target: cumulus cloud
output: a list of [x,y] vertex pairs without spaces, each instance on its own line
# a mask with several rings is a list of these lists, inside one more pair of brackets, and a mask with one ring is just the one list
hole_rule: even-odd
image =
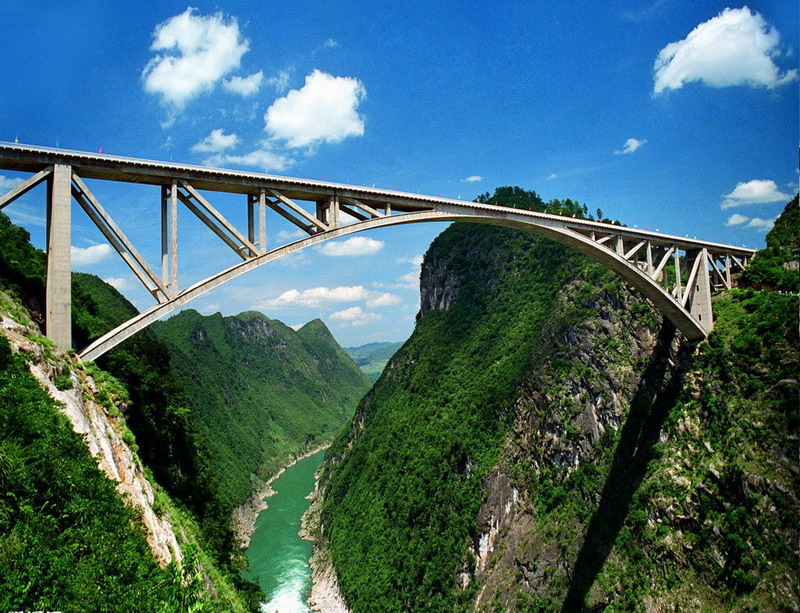
[[285,71],[280,71],[275,77],[271,77],[265,81],[276,89],[275,90],[280,93],[284,91],[288,88],[289,80],[289,73]]
[[192,146],[192,151],[199,152],[219,152],[237,145],[241,139],[235,134],[225,134],[222,129],[214,129],[209,135],[199,142]]
[[631,154],[637,150],[647,142],[646,140],[641,140],[634,138],[628,138],[624,144],[623,149],[615,151],[614,154],[618,155]]
[[223,87],[227,90],[243,96],[249,96],[257,93],[264,79],[263,72],[259,71],[246,77],[233,76],[223,82]]
[[22,183],[22,179],[16,178],[11,178],[0,175],[0,190],[7,191],[12,189],[21,183]]
[[759,13],[753,13],[747,6],[740,9],[725,8],[719,15],[697,26],[685,39],[668,44],[659,53],[654,65],[655,75],[654,95],[658,95],[666,89],[679,89],[686,83],[697,81],[712,87],[723,87],[741,85],[775,87],[797,79],[797,70],[793,69],[782,73],[773,60],[779,53],[780,36],[777,30],[768,24]]
[[351,77],[336,77],[315,69],[306,79],[302,88],[289,91],[285,96],[276,100],[265,112],[265,129],[272,139],[284,141],[288,148],[312,148],[321,143],[337,143],[350,136],[361,136],[364,132],[364,119],[357,111],[359,105],[366,95],[366,89],[359,80]]
[[401,257],[397,258],[396,263],[407,263],[417,268],[418,268],[422,265],[424,257],[422,254],[418,254],[411,257]]
[[161,52],[150,60],[142,72],[145,91],[161,96],[164,103],[171,105],[178,110],[182,109],[189,100],[203,92],[212,90],[222,78],[239,67],[242,56],[249,50],[249,41],[242,38],[236,18],[227,19],[220,13],[209,15],[198,15],[195,8],[188,8],[181,14],[173,17],[158,25],[153,32],[154,41],[150,49],[155,52]]
[[203,164],[209,166],[222,167],[226,167],[230,165],[252,167],[261,169],[265,172],[286,170],[296,161],[287,155],[271,150],[268,144],[264,144],[261,148],[255,150],[241,155],[225,154],[217,154],[209,157],[204,160]]
[[461,182],[470,183],[474,183],[479,182],[483,180],[483,177],[479,175],[471,175],[461,180]]
[[724,209],[751,204],[757,204],[779,202],[785,202],[791,200],[792,196],[781,192],[775,182],[771,180],[753,180],[745,182],[739,182],[731,193],[724,195],[725,199],[720,207]]
[[366,305],[371,308],[376,308],[388,306],[392,306],[402,301],[398,296],[384,292],[381,293],[377,293],[372,299],[367,300]]
[[310,236],[306,232],[299,228],[289,230],[281,230],[276,233],[275,237],[278,243],[290,242],[304,238]]
[[106,243],[92,245],[86,248],[71,246],[71,259],[72,265],[76,267],[87,266],[99,263],[112,255],[113,251],[112,247]]
[[727,226],[731,226],[740,225],[750,220],[750,218],[740,214],[736,213],[731,215],[728,219],[725,224]]
[[747,224],[746,227],[755,229],[761,231],[765,232],[773,228],[775,219],[767,220],[755,217],[751,219]]
[[278,307],[299,306],[315,308],[324,304],[348,302],[364,302],[368,307],[374,308],[396,304],[401,300],[390,293],[369,290],[362,286],[341,286],[333,288],[321,287],[303,290],[293,289],[285,291],[275,299],[267,301],[264,306],[269,307]]
[[373,255],[383,248],[384,242],[370,238],[361,236],[357,236],[341,241],[330,241],[316,247],[315,249],[323,255],[337,257],[349,257],[356,256]]
[[380,320],[382,316],[378,314],[365,311],[360,306],[355,306],[330,314],[330,320],[341,322],[346,326],[360,326]]
[[119,291],[123,291],[130,288],[130,284],[127,278],[123,278],[113,277],[103,278],[104,282],[110,285]]

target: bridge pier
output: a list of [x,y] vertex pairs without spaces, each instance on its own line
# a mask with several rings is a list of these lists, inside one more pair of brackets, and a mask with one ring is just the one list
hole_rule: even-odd
[[691,277],[686,290],[691,295],[689,306],[690,313],[708,333],[713,327],[713,316],[711,300],[711,283],[708,266],[708,253],[705,248],[695,252],[693,261],[687,264],[692,271],[696,270],[693,285]]
[[55,164],[48,180],[47,227],[47,240],[45,316],[47,337],[64,351],[72,347],[71,328],[71,197],[72,167],[67,165]]

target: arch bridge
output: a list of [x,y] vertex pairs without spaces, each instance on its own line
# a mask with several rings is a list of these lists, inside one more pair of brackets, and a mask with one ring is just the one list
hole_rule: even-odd
[[[75,200],[154,298],[156,304],[111,331],[81,351],[81,360],[93,360],[155,321],[210,290],[257,267],[304,248],[332,239],[379,227],[434,221],[463,221],[507,226],[540,235],[575,249],[611,269],[644,295],[694,343],[705,338],[713,326],[711,294],[714,289],[731,288],[731,275],[745,267],[754,250],[574,218],[425,195],[337,183],[7,143],[0,143],[0,168],[33,174],[0,197],[1,209],[43,181],[47,183],[47,236],[46,335],[62,349],[71,348],[71,207]],[[160,271],[150,265],[127,237],[85,183],[87,179],[160,186],[160,204],[154,201],[154,217],[160,212],[161,257]],[[178,285],[178,209],[181,204],[199,219],[242,260],[186,288]],[[278,247],[267,248],[267,211],[282,216],[309,236]],[[240,194],[247,211],[247,229],[239,229],[210,203],[208,192]]]

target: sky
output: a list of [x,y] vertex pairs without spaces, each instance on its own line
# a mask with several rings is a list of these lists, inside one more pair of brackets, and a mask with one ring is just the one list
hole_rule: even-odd
[[[501,185],[515,185],[535,191],[544,199],[570,198],[632,226],[760,249],[771,223],[798,189],[798,4],[781,0],[735,4],[705,0],[529,2],[272,2],[122,2],[86,0],[80,3],[0,0],[5,51],[0,58],[0,140],[28,144],[334,181],[470,200]],[[320,317],[344,346],[407,339],[419,307],[419,269],[423,254],[445,224],[416,224],[377,230],[310,248],[241,276],[187,305],[203,313],[230,315],[255,309],[295,327]],[[88,186],[152,265],[159,264],[159,188],[95,181]],[[73,268],[109,280],[141,310],[155,303],[76,204],[73,216]],[[238,261],[234,254],[183,208],[180,212],[179,283],[184,287]],[[3,210],[44,248],[45,188],[41,185]],[[244,197],[205,193],[211,203],[244,230]],[[300,238],[289,224],[269,218],[268,245],[275,246]],[[0,170],[0,192],[12,187],[28,175]]]

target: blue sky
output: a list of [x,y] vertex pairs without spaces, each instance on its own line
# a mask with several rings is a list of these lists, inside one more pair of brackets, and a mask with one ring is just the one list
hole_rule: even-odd
[[[0,101],[0,140],[179,162],[200,163],[468,199],[503,184],[536,190],[545,199],[572,198],[632,226],[759,248],[770,223],[798,188],[798,3],[774,1],[733,4],[712,1],[427,3],[307,2],[129,3],[87,0],[79,4],[59,2],[0,2],[6,52],[0,58],[4,85]],[[344,345],[406,338],[418,308],[418,274],[421,255],[444,226],[431,224],[385,229],[304,252],[254,271],[190,304],[200,312],[231,314],[254,308],[293,326],[320,316]],[[93,183],[89,186],[154,266],[158,261],[158,189]],[[78,209],[73,222],[74,268],[110,279],[142,310],[153,302]],[[181,213],[180,283],[183,288],[236,258],[184,209]],[[4,210],[43,246],[44,192],[41,186]],[[241,225],[244,201],[210,194],[211,202]],[[277,222],[270,225],[270,245],[291,240],[291,228]],[[23,175],[0,170],[0,188],[12,187]]]

